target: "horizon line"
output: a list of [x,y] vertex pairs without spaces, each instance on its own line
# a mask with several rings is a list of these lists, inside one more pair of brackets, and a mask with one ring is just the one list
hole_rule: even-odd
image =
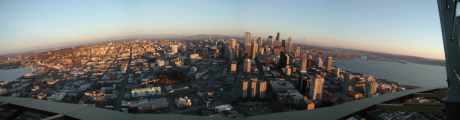
[[[157,40],[164,39],[172,39],[166,37],[187,37],[199,35],[210,35],[208,36],[217,35],[221,35],[229,37],[239,37],[239,39],[244,39],[244,34],[234,34],[206,33],[187,34],[167,33],[163,33],[161,34],[151,34],[131,35],[127,35],[115,37],[95,38],[88,40],[81,41],[75,42],[69,42],[58,45],[53,47],[54,46],[40,46],[43,48],[37,48],[29,50],[22,51],[10,52],[0,53],[0,56],[8,56],[12,55],[29,53],[40,52],[48,51],[52,49],[62,49],[74,47],[78,47],[87,44],[93,44],[106,42],[110,41],[131,40],[135,40],[135,36],[136,37],[139,37],[137,39],[150,39],[154,40],[159,39]],[[299,42],[299,40],[297,40],[293,39],[293,43],[302,45],[306,45],[316,47],[320,47],[334,49],[344,49],[361,51],[378,53],[383,54],[387,54],[404,56],[417,57],[425,59],[445,61],[445,57],[439,58],[430,57],[415,55],[410,55],[390,52],[386,51],[372,50],[356,48],[339,46],[340,44],[331,45],[317,44],[311,44],[303,42]],[[161,36],[163,35],[169,35],[167,36]],[[153,38],[148,38],[148,37],[152,37]],[[154,38],[157,37],[159,38]]]

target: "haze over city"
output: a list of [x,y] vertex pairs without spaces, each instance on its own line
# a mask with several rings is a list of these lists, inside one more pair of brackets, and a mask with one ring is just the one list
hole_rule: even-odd
[[213,34],[236,35],[242,36],[244,32],[249,31],[260,35],[271,34],[275,31],[283,32],[283,36],[292,36],[295,42],[317,45],[367,50],[398,54],[418,56],[439,59],[444,59],[441,32],[436,1],[428,0],[409,0],[403,1],[397,0],[375,1],[359,0],[349,1],[333,0],[329,1],[295,0],[284,1],[264,0],[242,1],[244,0],[220,1],[206,0],[200,1],[180,0],[158,1],[105,1],[101,0],[95,1],[70,1],[48,0],[43,1],[27,0],[19,0],[15,1],[0,1],[0,54],[28,51],[38,49],[98,40],[107,40],[111,38],[134,36]]

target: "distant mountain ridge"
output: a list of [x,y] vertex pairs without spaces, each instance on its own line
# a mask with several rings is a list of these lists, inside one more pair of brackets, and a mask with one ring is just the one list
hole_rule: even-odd
[[202,40],[211,38],[212,39],[225,39],[223,40],[232,39],[242,39],[242,36],[238,35],[232,35],[214,34],[205,34],[187,35],[176,35],[174,34],[170,35],[167,34],[163,35],[154,35],[136,36],[129,36],[122,39],[126,39],[124,40],[133,39],[162,39],[179,40]]

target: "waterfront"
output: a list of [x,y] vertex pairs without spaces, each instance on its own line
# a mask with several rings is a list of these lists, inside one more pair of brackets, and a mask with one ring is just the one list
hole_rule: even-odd
[[444,66],[430,65],[419,64],[413,63],[407,62],[409,63],[390,62],[384,61],[364,60],[360,59],[354,59],[352,60],[341,60],[336,62],[336,66],[347,69],[354,72],[371,74],[376,76],[379,78],[385,79],[391,81],[397,82],[403,85],[411,85],[421,87],[447,87],[446,78],[446,72]]
[[32,71],[28,68],[17,68],[15,69],[0,69],[0,80],[10,81],[15,80],[25,74],[30,72]]

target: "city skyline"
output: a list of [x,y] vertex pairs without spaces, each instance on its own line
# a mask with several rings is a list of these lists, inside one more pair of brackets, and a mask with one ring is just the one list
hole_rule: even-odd
[[182,1],[178,0],[170,1],[135,1],[131,2],[117,1],[75,1],[67,2],[47,0],[49,1],[2,1],[0,5],[0,17],[3,21],[0,25],[5,27],[0,28],[0,54],[37,49],[74,43],[127,36],[144,35],[164,35],[219,34],[243,35],[243,32],[250,31],[263,36],[275,32],[288,33],[282,35],[284,39],[292,35],[294,42],[317,45],[375,51],[398,54],[418,56],[439,59],[444,59],[440,25],[435,1],[363,1],[359,0],[350,2],[334,1],[332,5],[331,2],[311,1],[258,1]]

